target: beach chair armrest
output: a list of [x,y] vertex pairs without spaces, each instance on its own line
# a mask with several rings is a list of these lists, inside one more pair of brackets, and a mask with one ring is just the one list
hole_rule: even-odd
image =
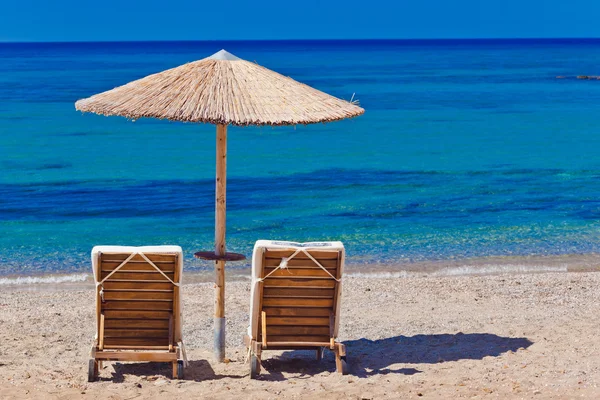
[[170,313],[169,318],[169,352],[171,352],[173,351],[174,331],[174,322],[173,313]]
[[266,320],[266,312],[262,310],[261,314],[262,334],[262,346],[265,348],[267,348],[267,330],[266,325],[267,327]]
[[335,345],[334,329],[335,325],[335,316],[333,312],[330,312],[329,319],[329,327],[330,345],[330,349],[334,349]]
[[100,315],[99,338],[98,336],[98,348],[101,352],[104,348],[104,344],[105,318],[103,311]]

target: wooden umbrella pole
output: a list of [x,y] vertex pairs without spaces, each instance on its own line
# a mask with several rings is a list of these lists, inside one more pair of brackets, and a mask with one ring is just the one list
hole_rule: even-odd
[[[215,199],[216,203],[215,214],[215,255],[224,257],[226,253],[225,237],[226,229],[226,170],[227,148],[227,125],[217,124],[216,153],[216,190]],[[225,356],[225,259],[215,261],[216,282],[215,285],[215,305],[214,328],[214,353],[215,359],[219,362],[224,362]]]

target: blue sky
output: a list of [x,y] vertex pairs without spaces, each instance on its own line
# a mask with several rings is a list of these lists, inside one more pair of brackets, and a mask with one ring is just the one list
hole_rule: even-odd
[[160,40],[294,39],[373,38],[487,38],[600,37],[600,0],[395,0],[328,0],[205,1],[199,0],[143,0],[105,0],[101,1],[69,0],[6,0],[0,7],[0,41],[71,41]]

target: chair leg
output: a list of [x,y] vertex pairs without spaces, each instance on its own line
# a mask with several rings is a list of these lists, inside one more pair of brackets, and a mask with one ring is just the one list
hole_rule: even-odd
[[258,373],[262,372],[261,371],[262,359],[262,345],[257,343],[256,351],[256,355],[258,360]]
[[178,342],[178,346],[175,347],[175,351],[177,356],[176,367],[176,371],[174,368],[173,374],[175,378],[180,380],[184,379],[184,369],[187,365],[186,358],[182,342]]
[[88,369],[88,382],[95,382],[98,376],[98,363],[95,359],[91,359],[89,360]]
[[178,379],[180,380],[184,378],[184,361],[180,359],[172,362],[172,375],[173,379]]
[[177,363],[177,369],[178,367],[177,373],[178,379],[184,379],[184,360],[178,360]]
[[249,348],[251,349],[250,362],[250,379],[256,379],[260,375],[261,369],[261,363],[262,345],[254,340],[249,343]]
[[260,362],[256,356],[256,355],[252,354],[250,358],[250,379],[257,379],[260,374]]
[[96,339],[91,347],[90,354],[90,358],[88,364],[88,382],[95,382],[98,376],[99,367],[101,362],[96,360],[96,350],[98,343]]
[[323,357],[324,349],[323,347],[319,347],[316,351],[316,359],[317,361],[321,361]]
[[334,351],[336,359],[336,371],[345,376],[348,372],[348,367],[346,359],[346,352],[345,345],[338,343],[336,343]]

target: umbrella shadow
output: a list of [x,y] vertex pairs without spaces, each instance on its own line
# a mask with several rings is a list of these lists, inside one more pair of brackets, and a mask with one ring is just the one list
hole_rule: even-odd
[[[396,374],[413,375],[423,372],[416,368],[404,366],[395,369],[396,364],[432,364],[466,359],[479,360],[489,356],[496,357],[509,351],[516,351],[522,348],[527,348],[534,343],[523,337],[518,338],[504,337],[487,333],[476,333],[468,334],[458,333],[454,334],[419,335],[409,337],[403,335],[376,340],[362,339],[344,342],[347,349],[347,359],[349,366],[349,374],[361,378],[375,375]],[[315,351],[287,351],[276,357],[269,357],[268,352],[263,354],[262,366],[265,373],[260,376],[261,380],[274,381],[285,380],[284,372],[294,375],[294,379],[304,379],[323,372],[335,372],[335,357],[328,350],[321,361],[315,361]]]
[[[172,363],[150,362],[123,363],[117,362],[113,364],[114,371],[111,378],[99,378],[99,380],[120,383],[124,382],[125,375],[132,375],[140,377],[152,377],[151,381],[162,379],[172,380]],[[190,360],[187,367],[184,370],[184,376],[182,380],[191,381],[198,381],[217,380],[227,378],[238,379],[242,377],[238,375],[224,375],[216,374],[208,361],[204,360]]]
[[377,340],[362,339],[344,342],[348,349],[351,373],[358,377],[366,377],[379,374],[399,373],[406,374],[408,370],[413,374],[421,371],[410,368],[391,369],[394,364],[431,364],[455,361],[467,359],[480,360],[489,356],[496,357],[507,352],[527,348],[533,344],[529,339],[522,337],[518,338],[504,337],[487,333],[472,333],[468,334],[458,333],[456,334],[438,334],[432,335],[398,336]]

